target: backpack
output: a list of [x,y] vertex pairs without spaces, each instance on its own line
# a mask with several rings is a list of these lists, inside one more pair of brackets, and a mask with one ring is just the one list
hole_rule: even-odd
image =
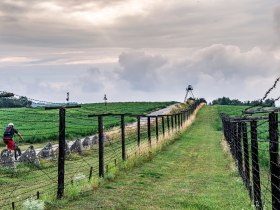
[[12,138],[14,135],[14,128],[12,127],[6,127],[5,131],[4,132],[4,138]]

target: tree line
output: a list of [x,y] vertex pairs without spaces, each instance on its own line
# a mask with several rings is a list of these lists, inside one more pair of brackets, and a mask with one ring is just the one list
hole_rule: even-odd
[[0,108],[8,108],[25,107],[31,107],[32,103],[32,101],[28,100],[28,98],[23,96],[22,97],[16,98],[12,97],[6,98],[0,98]]
[[254,106],[258,105],[265,106],[275,106],[275,101],[272,99],[265,99],[267,100],[260,102],[262,101],[257,100],[249,101],[250,100],[246,101],[243,102],[237,99],[231,99],[227,97],[221,97],[223,98],[219,98],[212,101],[212,105],[228,105],[245,106]]

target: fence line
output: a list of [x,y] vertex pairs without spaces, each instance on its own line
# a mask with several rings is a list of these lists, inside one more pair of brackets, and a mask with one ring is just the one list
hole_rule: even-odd
[[224,137],[230,146],[230,150],[232,155],[235,160],[238,171],[248,191],[250,197],[253,202],[256,209],[280,209],[280,169],[279,165],[280,161],[279,156],[279,132],[278,127],[279,123],[277,109],[274,110],[262,111],[263,116],[249,116],[240,118],[236,117],[230,117],[225,114],[221,114]]
[[[70,122],[65,107],[52,107],[51,109],[59,108],[59,112],[49,111],[54,115],[58,115],[58,117],[50,117],[51,120],[55,119],[59,119],[59,123],[55,122],[58,131],[59,141],[57,146],[53,145],[46,149],[39,152],[40,156],[46,152],[53,155],[51,159],[45,160],[42,158],[34,157],[39,154],[32,148],[28,148],[29,154],[35,154],[33,159],[28,156],[24,161],[32,165],[18,165],[15,170],[0,166],[0,183],[2,190],[0,197],[0,209],[17,209],[21,207],[21,202],[30,197],[38,198],[49,197],[53,199],[62,199],[65,195],[65,191],[77,182],[85,181],[89,181],[96,177],[103,177],[107,175],[112,168],[121,164],[131,158],[143,155],[160,145],[174,134],[184,128],[189,122],[191,117],[196,113],[197,109],[204,100],[197,100],[185,110],[179,113],[164,115],[156,115],[152,116],[127,114],[88,114],[87,119],[75,113],[75,117],[87,120],[85,124],[88,128],[94,130],[93,127],[98,125],[98,134],[85,139],[79,139],[74,142],[67,142],[66,140],[69,127],[74,126]],[[120,123],[118,127],[110,128],[104,127],[104,120],[112,119],[117,124],[118,119]],[[34,166],[34,161],[41,161],[41,165]],[[137,119],[135,123],[131,124],[131,118]],[[43,117],[41,121],[47,121]],[[73,113],[69,116],[73,117]],[[8,114],[12,115],[12,112]]]

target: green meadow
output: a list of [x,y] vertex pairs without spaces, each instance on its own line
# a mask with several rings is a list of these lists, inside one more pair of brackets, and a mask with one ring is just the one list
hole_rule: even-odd
[[[23,136],[26,143],[40,143],[50,141],[56,141],[58,137],[59,115],[58,110],[46,110],[43,108],[17,108],[3,109],[0,109],[0,127],[3,131],[9,122],[13,122],[15,126]],[[115,113],[147,114],[151,112],[165,107],[175,103],[176,102],[125,102],[121,103],[108,103],[106,107],[103,103],[89,104],[84,104],[81,108],[67,109],[66,114],[66,138],[70,139],[93,134],[97,132],[97,118],[89,118],[88,114]],[[120,119],[117,117],[104,117],[104,128],[107,129],[120,125]],[[126,123],[136,121],[136,118],[126,117]],[[19,141],[16,137],[15,141]]]

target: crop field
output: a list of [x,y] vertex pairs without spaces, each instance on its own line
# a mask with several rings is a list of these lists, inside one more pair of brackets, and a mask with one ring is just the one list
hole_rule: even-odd
[[[13,122],[15,126],[23,136],[25,140],[25,142],[34,144],[49,141],[56,141],[58,138],[59,116],[58,110],[46,110],[43,108],[23,108],[3,109],[0,109],[0,127],[4,130],[9,122]],[[105,105],[100,103],[92,104],[84,104],[81,108],[73,109],[67,109],[66,114],[66,138],[70,139],[93,134],[97,132],[97,122],[96,118],[89,118],[87,114],[116,113],[146,114],[152,111],[160,109],[175,103],[176,102],[129,102],[127,103],[108,103],[106,107]],[[111,117],[109,118],[104,118],[104,125],[105,129],[120,125],[120,119]],[[127,123],[135,121],[135,118],[128,118],[125,119]],[[2,141],[1,144],[3,146]]]

